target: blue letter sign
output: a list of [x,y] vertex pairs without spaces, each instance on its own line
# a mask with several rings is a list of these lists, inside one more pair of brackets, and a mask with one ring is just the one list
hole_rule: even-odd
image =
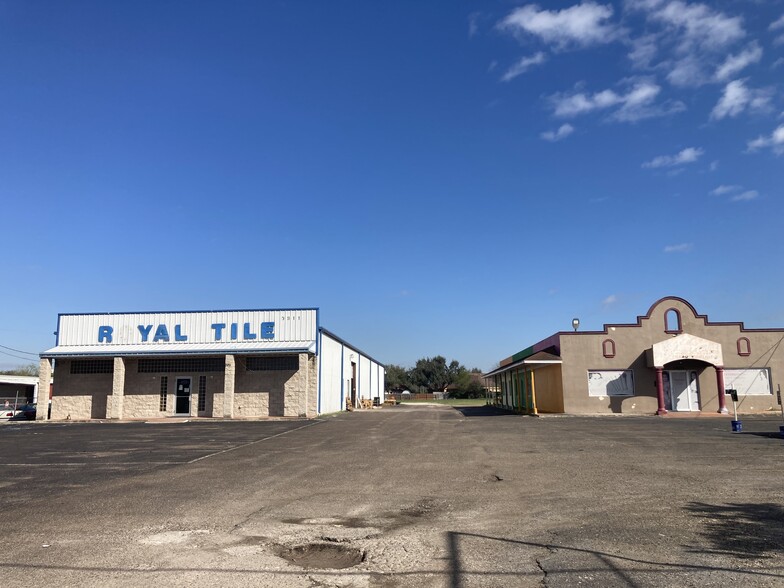
[[112,341],[112,336],[113,328],[110,326],[99,326],[98,333],[98,343],[104,342],[111,343]]

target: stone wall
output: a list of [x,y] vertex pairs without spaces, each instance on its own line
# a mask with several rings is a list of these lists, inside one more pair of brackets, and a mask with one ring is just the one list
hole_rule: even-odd
[[[304,353],[297,356],[299,370],[248,371],[244,356],[235,356],[232,363],[227,355],[227,377],[234,371],[233,402],[229,408],[233,415],[225,414],[226,379],[223,373],[138,373],[138,358],[115,358],[115,374],[70,374],[70,360],[62,359],[57,362],[57,381],[52,407],[52,419],[103,419],[107,418],[140,419],[174,416],[176,404],[176,383],[178,378],[191,378],[190,416],[236,417],[240,418],[317,416],[318,406],[318,363],[315,356]],[[204,411],[198,411],[198,389],[200,375],[206,376],[206,405]],[[161,410],[161,379],[164,375],[168,378],[165,410]],[[123,383],[123,393],[112,394],[113,387]],[[119,363],[125,374],[117,373]]]
[[56,364],[55,383],[52,404],[51,419],[56,420],[72,420],[103,419],[107,417],[107,398],[111,393],[113,381],[113,373],[89,374],[70,374],[71,359],[57,359]]

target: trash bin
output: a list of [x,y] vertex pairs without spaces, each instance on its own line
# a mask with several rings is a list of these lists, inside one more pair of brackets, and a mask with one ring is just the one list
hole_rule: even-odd
[[731,423],[732,428],[732,432],[742,432],[742,422],[739,420],[732,420]]

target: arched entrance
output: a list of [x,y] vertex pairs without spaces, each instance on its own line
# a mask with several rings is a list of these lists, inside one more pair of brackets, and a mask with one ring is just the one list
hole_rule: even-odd
[[724,396],[723,361],[721,344],[688,334],[681,334],[655,344],[648,350],[648,366],[655,368],[658,400],[658,414],[666,414],[669,410],[684,411],[701,411],[699,381],[699,373],[708,365],[716,369],[717,393],[719,404],[719,412],[727,412]]
[[703,404],[701,397],[702,393],[700,386],[701,374],[711,365],[697,360],[680,360],[663,365],[663,381],[665,408],[669,411],[686,412],[699,412]]

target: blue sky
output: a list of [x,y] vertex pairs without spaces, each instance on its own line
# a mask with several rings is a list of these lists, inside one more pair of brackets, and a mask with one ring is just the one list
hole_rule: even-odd
[[631,322],[661,296],[680,295],[713,320],[744,321],[748,327],[784,327],[782,255],[784,136],[784,2],[650,0],[542,3],[443,1],[347,2],[0,2],[0,177],[2,280],[0,291],[0,369],[23,364],[26,356],[53,346],[57,313],[320,306],[323,325],[383,362],[411,366],[418,357],[440,354],[483,369],[558,330],[568,330],[575,315],[588,330],[609,322]]

